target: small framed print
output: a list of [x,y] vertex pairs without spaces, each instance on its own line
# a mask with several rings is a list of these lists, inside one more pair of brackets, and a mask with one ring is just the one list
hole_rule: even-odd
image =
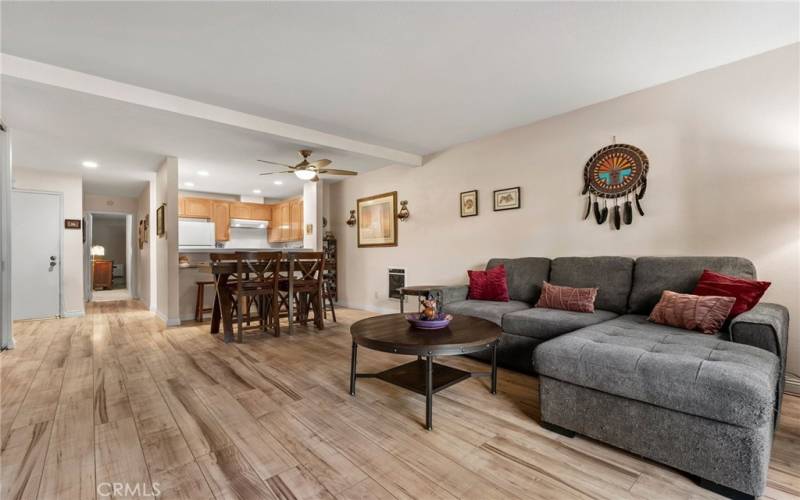
[[498,211],[516,209],[520,209],[520,187],[515,187],[506,189],[496,190],[493,192],[494,204],[493,211]]
[[81,229],[82,227],[82,220],[80,219],[65,219],[65,229]]
[[470,190],[472,191],[460,192],[460,217],[465,217],[478,216],[478,190]]

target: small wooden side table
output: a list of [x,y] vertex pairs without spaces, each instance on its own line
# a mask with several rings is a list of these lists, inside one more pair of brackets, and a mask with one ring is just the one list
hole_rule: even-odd
[[442,285],[419,285],[417,286],[412,286],[402,287],[398,289],[400,296],[400,314],[404,313],[404,304],[406,296],[417,296],[419,301],[421,296],[423,299],[429,295],[433,295],[437,301],[440,308],[443,298],[443,289],[446,287]]

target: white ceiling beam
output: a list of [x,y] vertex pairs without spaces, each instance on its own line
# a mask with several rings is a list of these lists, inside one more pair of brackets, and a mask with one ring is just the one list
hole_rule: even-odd
[[411,166],[421,166],[424,158],[420,155],[355,140],[246,113],[100,77],[7,54],[0,53],[0,74],[125,102],[252,130],[300,143],[337,149]]

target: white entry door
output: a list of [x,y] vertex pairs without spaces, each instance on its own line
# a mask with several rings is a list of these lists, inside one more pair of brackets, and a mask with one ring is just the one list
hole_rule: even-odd
[[18,191],[14,191],[12,197],[12,307],[14,319],[26,319],[50,317],[61,315],[61,196],[55,194]]

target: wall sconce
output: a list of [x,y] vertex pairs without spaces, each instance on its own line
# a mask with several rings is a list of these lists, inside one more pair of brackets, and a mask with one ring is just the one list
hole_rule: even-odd
[[397,215],[398,220],[402,222],[406,221],[410,216],[409,209],[408,211],[407,204],[407,200],[401,200],[400,203],[401,207]]
[[356,223],[355,210],[350,210],[350,216],[346,222],[347,225],[351,227],[355,225]]

